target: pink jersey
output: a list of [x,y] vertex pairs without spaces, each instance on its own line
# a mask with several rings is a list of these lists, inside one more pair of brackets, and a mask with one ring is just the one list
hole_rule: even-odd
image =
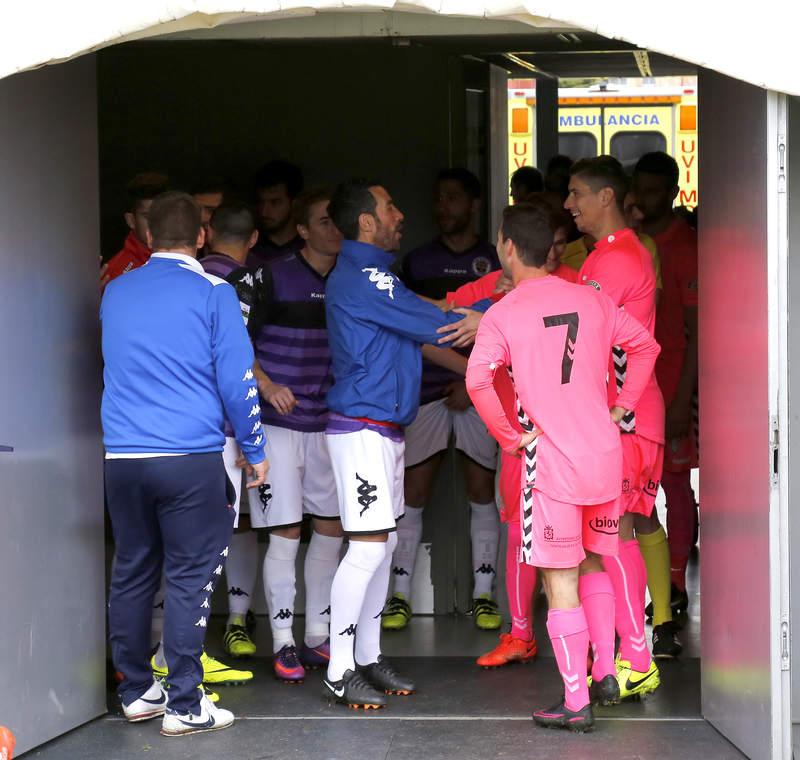
[[[599,241],[580,269],[579,278],[581,284],[587,284],[610,297],[614,304],[633,317],[653,336],[655,328],[656,302],[656,275],[651,254],[641,243],[635,233],[630,228],[625,228]],[[623,424],[622,429],[628,432],[634,432],[650,440],[660,443],[664,443],[664,402],[653,372],[635,410],[635,419]],[[609,361],[608,401],[611,406],[616,404],[617,392],[625,371],[624,352],[616,351]]]
[[542,433],[537,441],[536,488],[556,500],[580,505],[599,504],[617,498],[621,492],[622,456],[619,431],[610,419],[606,383],[608,360],[612,345],[622,345],[629,354],[628,377],[617,402],[626,408],[634,408],[652,373],[659,350],[656,341],[636,321],[617,308],[609,298],[551,276],[521,281],[510,294],[491,307],[481,321],[465,378],[472,401],[489,430],[507,452],[515,452],[520,440],[519,429],[512,425],[494,384],[494,376],[502,367],[513,368],[514,384],[523,409]]

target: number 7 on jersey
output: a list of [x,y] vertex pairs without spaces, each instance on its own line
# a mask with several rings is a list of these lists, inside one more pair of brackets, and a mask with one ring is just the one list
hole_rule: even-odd
[[570,382],[573,363],[575,346],[579,327],[579,316],[577,312],[568,313],[548,316],[543,318],[545,328],[560,326],[567,326],[564,351],[562,362],[562,371],[561,384],[566,384]]

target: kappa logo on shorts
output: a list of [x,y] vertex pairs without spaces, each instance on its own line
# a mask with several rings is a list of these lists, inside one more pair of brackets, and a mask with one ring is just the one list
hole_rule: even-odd
[[288,620],[292,618],[293,614],[291,610],[284,608],[286,609],[280,609],[273,618],[273,620]]
[[264,512],[266,512],[270,505],[273,495],[271,491],[271,485],[267,483],[258,487],[258,495]]
[[607,535],[617,535],[619,531],[619,519],[599,518],[596,517],[589,522],[589,526],[593,531]]
[[546,525],[543,530],[543,536],[544,540],[549,541],[554,541],[554,528],[550,525]]
[[355,636],[357,629],[357,624],[352,624],[339,633],[339,636]]
[[371,484],[365,479],[360,476],[356,473],[355,476],[360,483],[357,492],[359,495],[357,501],[363,508],[360,512],[359,516],[363,516],[364,514],[375,501],[377,501],[378,497],[372,494],[377,490],[377,486]]
[[630,487],[630,480],[628,479],[623,479],[622,484],[622,493],[630,493],[631,488]]

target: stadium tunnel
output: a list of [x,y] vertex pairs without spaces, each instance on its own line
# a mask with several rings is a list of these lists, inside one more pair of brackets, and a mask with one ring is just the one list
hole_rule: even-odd
[[[76,7],[52,11],[46,30],[33,7],[21,10],[0,32],[0,259],[0,350],[2,357],[0,425],[0,574],[4,583],[4,613],[0,620],[4,683],[17,685],[0,695],[0,722],[15,727],[20,752],[31,749],[106,713],[105,571],[98,326],[97,256],[118,244],[122,188],[133,173],[155,166],[183,179],[223,170],[239,185],[261,161],[280,155],[297,161],[313,180],[334,182],[347,175],[379,175],[408,217],[405,250],[432,236],[428,191],[440,166],[466,164],[485,181],[483,232],[493,231],[507,196],[507,79],[510,74],[537,78],[537,165],[557,152],[557,78],[698,74],[700,113],[700,377],[702,533],[699,662],[681,664],[676,680],[691,697],[678,705],[653,699],[642,712],[619,712],[619,722],[651,721],[653,726],[690,725],[688,748],[715,757],[736,752],[712,727],[750,758],[791,757],[793,719],[800,724],[800,668],[792,668],[792,632],[800,607],[800,563],[791,552],[800,530],[793,474],[800,471],[800,449],[792,446],[799,418],[789,405],[800,386],[799,300],[790,298],[800,270],[800,161],[791,163],[790,146],[800,145],[800,88],[791,76],[790,41],[769,26],[781,13],[777,2],[766,2],[752,24],[718,19],[697,8],[690,28],[658,10],[643,20],[630,10],[559,9],[550,1],[528,7],[427,7],[298,8],[274,10],[257,1],[234,13],[209,0],[178,12],[154,1],[79,22]],[[465,538],[452,541],[449,517],[467,524],[453,458],[433,497],[448,507],[427,518],[432,586],[429,612],[442,613],[467,607]],[[400,718],[423,732],[425,719],[518,718],[530,704],[481,704],[487,696],[471,662],[443,657],[451,685],[466,684],[449,709],[423,701]],[[420,635],[417,654],[453,653],[440,641],[461,631],[444,618],[438,637]],[[320,711],[294,695],[265,719]],[[378,730],[376,756],[389,735],[365,723],[337,735],[343,742]],[[518,670],[513,682],[523,698],[532,676]],[[658,727],[648,746],[676,739]],[[725,41],[710,44],[700,30],[713,27]],[[527,723],[506,735],[529,743]],[[466,733],[442,728],[455,742],[468,742]]]

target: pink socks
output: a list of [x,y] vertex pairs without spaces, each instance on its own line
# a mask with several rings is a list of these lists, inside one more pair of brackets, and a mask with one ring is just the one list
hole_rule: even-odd
[[644,627],[644,605],[646,582],[646,571],[637,540],[633,539],[628,541],[620,541],[618,557],[603,557],[604,566],[613,586],[615,598],[615,626],[620,638],[619,653],[622,659],[630,661],[633,669],[640,672],[647,671],[650,665],[650,654],[648,649]]
[[568,610],[551,609],[548,614],[547,627],[558,666],[564,683],[565,705],[569,710],[577,711],[585,707],[589,702],[589,696],[586,675],[586,659],[589,643],[589,634],[583,606]]
[[506,557],[506,588],[512,620],[511,636],[526,641],[531,641],[534,636],[532,622],[533,595],[537,578],[536,568],[520,561],[521,533],[520,522],[508,522],[508,537]]
[[592,670],[592,678],[597,681],[616,672],[614,661],[615,631],[614,625],[615,615],[615,600],[614,591],[608,573],[598,572],[580,576],[579,581],[579,597],[584,610],[594,655]]

